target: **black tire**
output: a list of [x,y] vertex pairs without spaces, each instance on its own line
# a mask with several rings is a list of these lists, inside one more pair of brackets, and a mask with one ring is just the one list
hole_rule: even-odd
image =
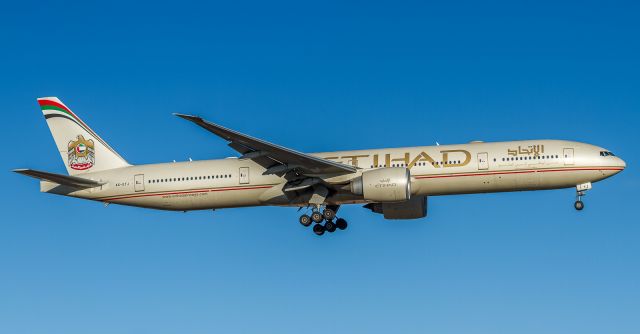
[[300,216],[299,221],[302,225],[306,227],[310,226],[312,222],[311,217],[305,214],[305,215]]
[[333,233],[336,229],[336,225],[331,221],[327,221],[324,226],[327,232]]
[[311,216],[312,221],[316,223],[321,223],[324,219],[323,215],[319,212],[313,212]]
[[345,230],[346,229],[348,225],[346,220],[341,218],[337,219],[335,224],[337,228],[341,230]]
[[336,214],[334,210],[327,208],[323,211],[323,216],[326,221],[331,221],[335,218]]
[[324,226],[320,224],[317,224],[313,226],[313,231],[316,235],[320,236],[324,234],[325,230],[325,228]]
[[583,210],[584,208],[584,203],[581,201],[576,201],[574,204],[575,209],[579,211]]

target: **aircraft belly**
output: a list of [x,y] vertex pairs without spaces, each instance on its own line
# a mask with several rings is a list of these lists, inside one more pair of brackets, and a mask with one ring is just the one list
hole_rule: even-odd
[[574,187],[578,184],[589,182],[596,182],[608,177],[603,171],[597,170],[578,170],[574,171],[561,173],[555,172],[541,172],[539,189],[546,189],[563,188]]
[[413,195],[442,195],[464,193],[487,192],[493,191],[496,185],[493,176],[489,175],[475,176],[471,177],[467,176],[438,177],[418,179],[412,184],[412,188],[418,188]]
[[269,187],[243,187],[245,188],[217,189],[208,189],[188,191],[177,191],[164,194],[137,194],[134,196],[109,200],[107,202],[117,204],[165,210],[171,210],[182,211],[227,208],[264,205],[259,199],[261,194]]
[[116,204],[164,210],[186,210],[194,205],[192,196],[160,195],[162,196],[143,196],[131,198],[117,199],[109,202]]
[[259,200],[260,195],[266,190],[262,188],[252,189],[247,188],[240,191],[227,191],[213,192],[209,193],[212,197],[195,202],[194,205],[201,209],[216,208],[230,208],[235,207],[258,206],[262,204]]
[[259,196],[258,200],[262,203],[266,203],[276,205],[283,205],[287,204],[291,202],[291,200],[283,190],[285,183],[281,183],[283,184],[276,185],[267,190],[262,192]]
[[241,207],[252,206],[257,206],[262,205],[258,199],[261,193],[264,192],[264,189],[244,189],[241,191],[208,191],[183,198],[179,197],[172,197],[167,200],[167,206],[174,210],[194,210],[215,209]]

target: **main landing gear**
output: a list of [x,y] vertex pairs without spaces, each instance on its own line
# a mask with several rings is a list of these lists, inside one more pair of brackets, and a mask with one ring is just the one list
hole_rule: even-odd
[[333,233],[337,229],[344,230],[348,227],[347,221],[341,218],[335,219],[338,207],[325,207],[323,211],[321,212],[319,207],[315,207],[310,217],[307,213],[299,217],[299,221],[303,226],[307,227],[314,223],[313,232],[317,235],[322,235],[326,232]]
[[574,208],[579,211],[583,210],[584,208],[584,204],[582,201],[582,196],[584,196],[586,191],[591,189],[592,187],[591,183],[589,181],[588,183],[580,184],[576,186],[576,200],[574,204]]

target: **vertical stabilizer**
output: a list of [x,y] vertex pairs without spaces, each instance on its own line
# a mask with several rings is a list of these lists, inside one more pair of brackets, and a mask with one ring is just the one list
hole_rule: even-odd
[[127,162],[99,136],[56,97],[46,97],[37,99],[52,134],[57,147],[65,164],[69,175],[74,175],[129,166]]

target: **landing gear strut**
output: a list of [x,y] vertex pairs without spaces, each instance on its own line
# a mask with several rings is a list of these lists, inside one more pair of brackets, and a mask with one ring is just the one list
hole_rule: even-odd
[[307,227],[314,223],[313,232],[317,235],[322,235],[326,232],[332,233],[338,229],[342,230],[346,229],[348,225],[345,219],[339,218],[334,222],[338,208],[338,206],[327,206],[321,211],[319,205],[315,207],[310,215],[305,214],[299,217],[299,221],[303,226]]
[[579,211],[583,210],[584,208],[584,203],[582,202],[582,198],[585,194],[586,191],[591,189],[592,187],[591,183],[589,182],[587,183],[580,184],[576,186],[576,200],[574,204],[574,208]]

